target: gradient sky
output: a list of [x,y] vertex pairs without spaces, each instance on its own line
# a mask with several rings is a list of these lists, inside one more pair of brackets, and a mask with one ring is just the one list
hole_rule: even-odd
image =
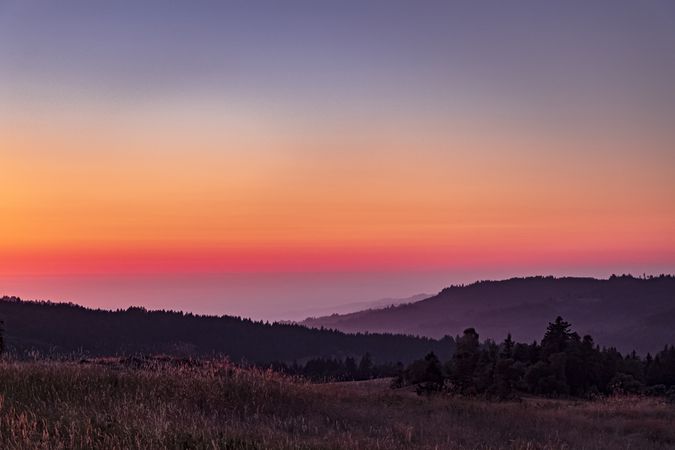
[[297,308],[431,292],[455,281],[538,273],[604,275],[614,272],[675,272],[675,3],[671,1],[299,1],[269,2],[27,1],[0,0],[0,292],[109,307],[139,304],[205,312],[277,317]]

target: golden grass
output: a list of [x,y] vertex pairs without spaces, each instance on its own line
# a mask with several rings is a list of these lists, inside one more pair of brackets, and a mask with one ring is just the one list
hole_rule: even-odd
[[419,397],[408,390],[389,390],[387,380],[316,385],[288,378],[269,372],[237,368],[225,362],[210,362],[196,365],[157,361],[136,368],[110,360],[89,364],[54,362],[0,362],[0,448],[85,449],[174,448],[285,449],[308,448],[346,449],[469,448],[568,449],[675,448],[675,406],[654,399],[627,397],[585,402],[527,399],[521,402],[497,403],[446,397]]

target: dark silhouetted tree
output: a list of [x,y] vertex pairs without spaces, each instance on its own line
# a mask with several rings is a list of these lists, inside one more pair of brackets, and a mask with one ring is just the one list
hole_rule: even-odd
[[472,386],[474,374],[480,357],[480,350],[479,336],[473,327],[464,330],[463,336],[457,339],[457,350],[453,356],[450,371],[452,380],[461,390],[465,390]]
[[575,333],[571,332],[571,324],[563,320],[559,315],[553,323],[549,323],[541,344],[542,351],[545,358],[552,354],[564,351]]
[[502,344],[501,349],[501,357],[508,359],[513,357],[514,347],[514,343],[512,339],[511,333],[508,333],[506,338]]

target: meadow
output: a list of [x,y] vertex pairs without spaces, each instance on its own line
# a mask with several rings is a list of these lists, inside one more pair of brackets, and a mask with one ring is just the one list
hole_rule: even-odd
[[447,449],[503,448],[524,449],[568,449],[675,448],[675,406],[660,399],[643,397],[613,397],[590,401],[557,400],[530,398],[506,402],[494,402],[441,395],[419,396],[409,389],[390,389],[387,379],[359,382],[314,384],[268,371],[239,368],[225,361],[198,362],[172,360],[99,359],[85,362],[34,361],[30,362],[0,361],[0,448],[89,449],[205,448],[244,449]]

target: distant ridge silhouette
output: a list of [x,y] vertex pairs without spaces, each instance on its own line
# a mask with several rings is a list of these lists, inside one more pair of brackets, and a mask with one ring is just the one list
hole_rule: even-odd
[[475,327],[482,337],[502,341],[509,331],[519,341],[531,341],[541,337],[541,324],[560,314],[571,321],[579,332],[592,334],[600,345],[614,346],[623,351],[653,352],[662,349],[665,344],[675,344],[675,277],[668,275],[638,277],[622,275],[603,279],[572,277],[537,276],[496,281],[479,281],[468,285],[450,286],[434,296],[418,302],[393,307],[346,314],[307,319],[301,322],[305,326],[330,328],[348,332],[379,332],[402,333],[439,338],[445,335],[457,336],[467,327]]

